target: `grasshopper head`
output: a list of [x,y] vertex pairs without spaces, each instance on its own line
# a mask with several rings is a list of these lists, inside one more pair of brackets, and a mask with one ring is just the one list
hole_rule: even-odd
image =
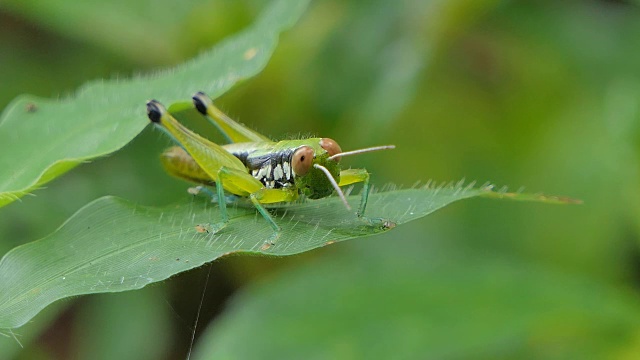
[[395,148],[395,145],[385,145],[366,148],[343,152],[338,144],[334,140],[327,138],[321,138],[317,143],[310,146],[304,145],[297,148],[292,157],[291,165],[296,177],[295,183],[298,189],[309,198],[314,199],[320,198],[328,196],[335,190],[345,205],[346,209],[351,209],[344,194],[339,187],[341,169],[339,163],[342,157],[368,152]]
[[321,138],[316,144],[304,145],[300,146],[293,154],[291,161],[291,166],[296,176],[296,186],[303,194],[312,199],[319,199],[330,195],[335,190],[348,210],[350,206],[339,185],[340,181],[340,166],[339,162],[342,157],[373,151],[392,149],[396,147],[392,145],[385,145],[343,152],[338,143],[331,139],[327,138]]
[[293,170],[296,175],[296,187],[306,196],[312,199],[322,198],[328,196],[335,190],[341,195],[338,185],[340,178],[340,172],[339,157],[330,159],[330,157],[341,152],[340,146],[334,140],[327,138],[321,138],[317,144],[311,144],[311,146],[301,146],[293,153],[291,164]]

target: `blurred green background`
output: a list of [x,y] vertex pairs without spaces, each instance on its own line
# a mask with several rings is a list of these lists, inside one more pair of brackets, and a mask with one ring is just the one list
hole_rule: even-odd
[[[637,1],[329,1],[313,1],[300,22],[283,36],[272,60],[263,72],[215,101],[233,117],[274,138],[314,134],[335,138],[344,150],[392,142],[397,150],[348,159],[348,164],[369,169],[376,185],[467,179],[583,199],[584,206],[568,206],[476,200],[455,204],[429,217],[375,237],[345,243],[289,258],[231,257],[214,262],[196,334],[196,356],[230,358],[583,358],[640,358],[639,146],[640,94],[640,9]],[[0,109],[22,92],[53,98],[65,96],[89,79],[125,77],[181,63],[250,23],[265,5],[258,1],[31,1],[7,0],[0,2]],[[0,359],[182,359],[186,356],[208,265],[137,292],[89,296],[61,302],[15,333],[24,345],[21,349],[11,337],[0,337]],[[103,195],[116,195],[147,205],[165,205],[187,196],[186,183],[163,174],[157,156],[170,141],[148,128],[124,149],[78,168],[19,201],[0,209],[0,255],[17,245],[46,236],[83,205]],[[193,123],[194,130],[215,137],[203,123]]]

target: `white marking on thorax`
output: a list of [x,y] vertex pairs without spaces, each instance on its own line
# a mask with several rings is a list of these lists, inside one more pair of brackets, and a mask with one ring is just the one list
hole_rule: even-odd
[[279,159],[269,159],[263,163],[262,167],[251,170],[250,174],[255,178],[261,182],[268,188],[280,188],[293,186],[294,176],[290,161],[285,160],[284,155]]
[[283,168],[284,174],[287,180],[290,180],[291,178],[291,168],[289,162],[284,162],[282,166],[283,166]]
[[282,179],[284,176],[284,174],[282,166],[279,164],[277,165],[276,165],[273,171],[273,179],[276,180],[282,180]]
[[[258,179],[266,178],[268,176],[269,172],[267,171],[267,167],[263,167],[259,169],[259,170],[255,176]],[[270,169],[270,166],[269,167]]]

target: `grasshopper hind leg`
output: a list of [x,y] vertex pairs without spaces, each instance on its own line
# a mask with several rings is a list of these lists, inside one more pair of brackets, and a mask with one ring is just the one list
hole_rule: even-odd
[[217,223],[199,224],[198,226],[207,229],[207,232],[211,232],[216,233],[224,228],[229,223],[229,219],[226,207],[226,197],[223,190],[221,186],[215,188],[217,189],[215,192],[209,188],[200,185],[198,186],[189,188],[188,191],[191,194],[195,196],[202,194],[210,198],[212,202],[218,203],[221,215],[221,221]]
[[217,223],[212,223],[206,224],[205,228],[210,229],[215,233],[223,229],[229,223],[229,218],[226,206],[227,202],[227,196],[226,196],[222,185],[222,181],[219,173],[218,179],[215,185],[215,191],[203,185],[188,188],[188,193],[197,196],[203,194],[211,199],[211,202],[217,203],[219,207],[221,217],[221,221]]

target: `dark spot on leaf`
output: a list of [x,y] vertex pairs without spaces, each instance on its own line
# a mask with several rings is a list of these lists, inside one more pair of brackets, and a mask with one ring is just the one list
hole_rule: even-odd
[[27,103],[25,107],[26,112],[29,113],[35,113],[38,109],[37,105],[33,103]]

